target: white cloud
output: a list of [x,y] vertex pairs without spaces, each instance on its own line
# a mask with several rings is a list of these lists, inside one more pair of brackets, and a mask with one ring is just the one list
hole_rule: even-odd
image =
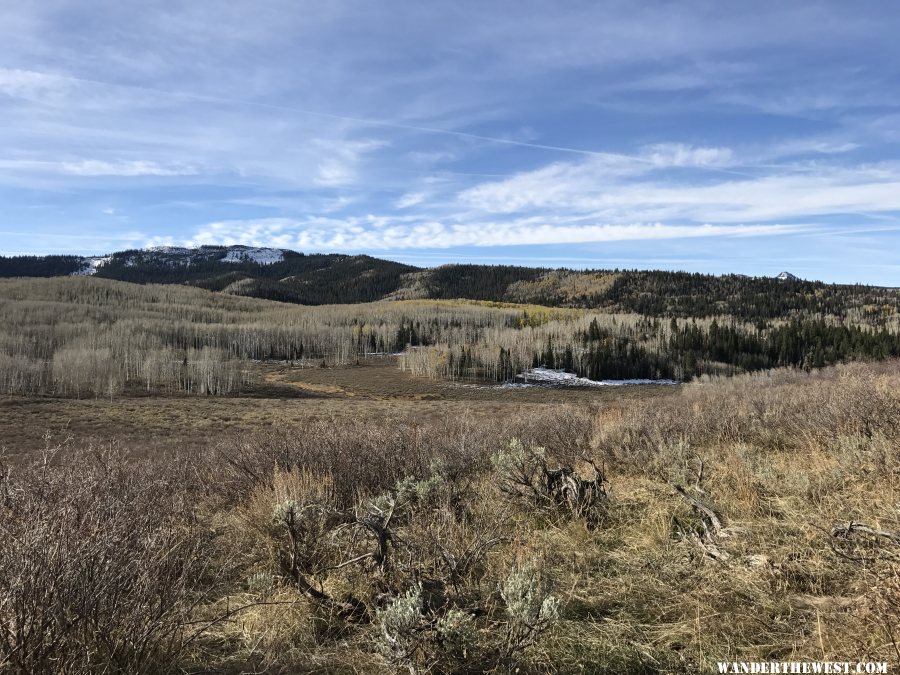
[[458,158],[458,154],[454,152],[444,151],[409,151],[405,156],[415,164],[428,165],[452,161]]
[[644,147],[640,157],[648,161],[656,168],[689,167],[718,167],[727,166],[733,161],[733,153],[730,148],[712,147],[697,147],[680,143],[662,143]]
[[403,209],[418,205],[425,201],[427,194],[423,192],[408,192],[400,197],[395,203],[396,208]]
[[693,168],[721,170],[733,163],[732,149],[716,147],[698,147],[677,143],[663,143],[644,147],[637,155],[599,154],[577,162],[555,162],[538,169],[519,173],[502,181],[485,183],[465,190],[459,195],[461,203],[489,212],[512,213],[532,208],[559,207],[588,209],[602,207],[602,201],[591,204],[598,194],[617,186],[632,184],[649,173],[671,169]]
[[70,175],[88,177],[111,176],[131,177],[144,176],[175,176],[194,175],[199,172],[193,167],[181,165],[163,165],[155,162],[145,161],[119,161],[82,160],[75,162],[63,162],[58,165],[62,172]]
[[0,171],[9,170],[9,175],[2,177],[15,181],[27,180],[28,176],[60,179],[65,177],[88,178],[111,177],[168,177],[198,175],[200,168],[179,163],[161,163],[144,160],[103,160],[91,159],[67,161],[51,161],[24,159],[16,159],[6,160],[0,159]]
[[71,83],[68,79],[57,75],[29,70],[4,68],[0,68],[0,93],[14,98],[33,99],[40,99],[50,95],[55,95],[61,90],[70,88]]
[[334,187],[347,185],[353,182],[356,174],[353,168],[347,164],[334,159],[328,159],[319,164],[316,175],[314,179],[314,184],[325,187]]
[[577,219],[532,217],[503,221],[484,221],[465,223],[448,223],[411,217],[370,216],[342,219],[315,217],[300,219],[267,219],[222,221],[203,226],[192,238],[182,243],[192,246],[214,243],[295,248],[302,250],[380,250],[521,245],[534,245],[675,239],[711,237],[773,236],[804,230],[805,226],[789,225],[667,225],[660,223],[636,223],[626,224],[586,223]]
[[357,168],[366,155],[387,145],[385,141],[374,139],[359,141],[333,140],[317,139],[311,144],[320,150],[320,154],[325,156],[318,165],[316,174],[312,182],[323,187],[337,187],[349,185],[355,182],[357,175]]
[[775,156],[780,157],[792,155],[801,155],[813,153],[825,155],[833,155],[851,152],[859,148],[861,144],[845,140],[824,138],[811,138],[807,139],[795,139],[777,144],[769,152]]
[[[576,163],[554,163],[534,171],[523,172],[505,180],[483,183],[458,193],[460,203],[482,213],[505,214],[544,212],[550,213],[593,214],[611,222],[661,220],[671,222],[717,222],[730,223],[784,220],[807,216],[900,210],[900,164],[884,163],[847,168],[823,166],[811,163],[784,167],[771,175],[738,179],[717,175],[689,182],[655,176],[627,163],[611,167],[608,163],[588,160]],[[720,162],[724,152],[662,152],[655,168],[684,166],[689,163]]]
[[148,248],[159,247],[171,247],[176,246],[175,238],[167,235],[168,236],[154,236],[149,238],[144,242],[144,246]]

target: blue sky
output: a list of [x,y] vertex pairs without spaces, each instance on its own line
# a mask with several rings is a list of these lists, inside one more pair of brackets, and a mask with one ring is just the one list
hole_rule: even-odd
[[469,2],[210,0],[173,1],[27,0],[0,4],[0,253],[98,253],[154,245],[244,244],[312,251],[361,252],[423,265],[451,262],[493,262],[576,267],[681,269],[718,273],[775,274],[785,269],[810,279],[900,285],[900,2],[753,2]]

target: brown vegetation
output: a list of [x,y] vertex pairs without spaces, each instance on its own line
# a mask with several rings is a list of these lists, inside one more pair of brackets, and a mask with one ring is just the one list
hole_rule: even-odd
[[900,470],[900,363],[847,366],[811,373],[788,371],[697,382],[667,396],[599,406],[548,406],[500,421],[459,414],[425,422],[394,418],[322,421],[225,438],[214,448],[142,460],[107,451],[73,449],[0,471],[0,672],[511,672],[706,672],[721,660],[899,660],[900,588],[895,570],[900,523],[894,502]]
[[625,405],[636,398],[674,395],[676,387],[618,387],[614,388],[508,389],[419,378],[398,369],[393,357],[378,357],[360,361],[359,365],[325,367],[253,362],[249,364],[251,381],[238,393],[226,396],[197,396],[182,392],[159,392],[136,388],[114,398],[80,398],[0,396],[0,447],[5,446],[12,456],[22,457],[43,449],[47,433],[57,442],[71,437],[83,444],[105,445],[113,441],[127,445],[131,454],[147,456],[169,453],[173,448],[191,450],[211,445],[227,435],[302,424],[310,420],[379,419],[389,416],[426,423],[466,414],[500,421],[524,415],[537,414],[547,407],[564,403]]

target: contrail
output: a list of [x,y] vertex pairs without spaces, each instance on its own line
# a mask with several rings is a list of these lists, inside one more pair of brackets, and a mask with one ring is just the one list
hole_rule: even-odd
[[115,83],[97,79],[64,75],[54,75],[58,77],[75,82],[117,88],[135,90],[153,94],[189,99],[203,102],[252,107],[300,114],[304,115],[351,122],[365,125],[424,133],[453,136],[467,139],[521,147],[601,157],[625,159],[649,163],[646,159],[627,155],[546,144],[533,143],[489,136],[454,130],[351,116],[313,110],[292,106],[173,90],[160,89],[141,85]]
[[[291,106],[174,91],[158,90],[141,86],[121,85],[127,87],[145,90],[152,93],[181,97],[207,102],[246,106],[300,114],[356,123],[364,125],[430,134],[451,136],[465,139],[526,148],[620,160],[625,160],[652,166],[655,162],[643,157],[618,153],[613,153],[547,144],[542,144],[488,136],[461,131],[349,116],[312,110]],[[690,168],[741,176],[752,176],[753,174],[726,168],[709,166],[689,167]],[[96,84],[108,84],[97,80]]]
[[[447,129],[338,114],[285,105],[157,88],[134,84],[115,83],[97,79],[65,75],[52,75],[70,81],[115,88],[135,90],[152,94],[193,100],[201,102],[250,107],[299,114],[308,116],[356,123],[362,125],[453,137],[511,146],[619,160],[625,160],[652,166],[655,162],[644,157],[619,153],[614,153],[548,144],[534,143]],[[752,174],[732,169],[709,166],[688,167],[690,168],[742,176],[752,176]]]

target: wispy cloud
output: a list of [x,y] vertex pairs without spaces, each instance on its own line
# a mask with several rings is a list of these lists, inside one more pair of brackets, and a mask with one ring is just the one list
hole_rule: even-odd
[[56,97],[64,90],[68,89],[71,83],[69,79],[53,74],[29,70],[5,68],[0,67],[0,94],[13,98],[36,100],[44,100],[50,97]]
[[723,167],[733,164],[733,153],[730,148],[720,147],[696,147],[682,143],[660,143],[645,147],[639,156],[639,160],[648,162],[655,168],[688,167]]
[[94,160],[82,160],[75,162],[63,162],[59,164],[60,170],[65,173],[76,176],[92,177],[97,176],[120,176],[125,177],[148,176],[176,176],[193,175],[197,173],[197,169],[188,166],[176,165],[165,166],[155,162],[143,161],[121,161],[113,162]]
[[[532,210],[600,213],[611,219],[666,219],[671,221],[754,222],[800,218],[811,215],[839,215],[900,210],[900,165],[891,162],[851,167],[826,167],[814,164],[785,167],[774,175],[752,176],[739,179],[705,176],[701,178],[661,178],[637,165],[582,162],[575,164],[556,163],[500,181],[484,183],[462,191],[459,196],[461,202],[479,211],[491,213],[514,213]],[[677,155],[674,160],[654,165],[654,169],[686,166]]]
[[29,174],[45,177],[107,178],[112,177],[130,178],[141,177],[168,177],[191,176],[202,172],[199,168],[179,163],[164,163],[142,160],[120,160],[112,161],[89,159],[66,161],[14,160],[0,159],[0,177],[4,169],[11,172],[18,181],[26,181]]
[[371,140],[361,141],[328,141],[316,140],[314,145],[323,149],[325,155],[319,163],[314,180],[314,184],[325,187],[336,187],[350,185],[355,181],[357,174],[357,168],[365,155],[385,146],[385,141]]
[[424,192],[410,192],[404,194],[397,200],[395,204],[398,209],[406,209],[420,204],[426,200],[428,195]]
[[749,237],[782,235],[802,231],[807,226],[778,224],[764,225],[666,225],[661,223],[591,224],[563,218],[548,219],[535,217],[509,220],[465,223],[422,222],[415,218],[383,217],[368,216],[359,218],[337,219],[324,218],[240,220],[215,222],[200,228],[195,235],[181,243],[191,246],[217,243],[288,247],[321,250],[386,250],[446,248],[460,246],[489,247],[636,241],[715,237]]

